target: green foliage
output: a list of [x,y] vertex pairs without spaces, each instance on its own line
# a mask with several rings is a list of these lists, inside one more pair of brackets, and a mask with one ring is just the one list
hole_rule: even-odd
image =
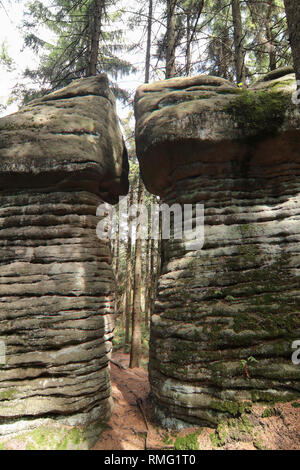
[[236,299],[232,296],[229,295],[225,297],[225,300],[228,301],[233,301]]
[[[234,29],[231,3],[226,0],[206,0],[202,2],[194,0],[178,0],[176,8],[176,35],[175,39],[176,55],[176,76],[186,75],[186,67],[187,44],[191,38],[191,74],[206,73],[234,81],[235,73],[234,40]],[[288,37],[288,31],[283,0],[272,0],[272,2],[259,2],[255,0],[249,0],[240,3],[243,35],[242,44],[242,52],[244,57],[246,81],[239,87],[245,86],[255,78],[265,74],[271,70],[291,64],[292,60]],[[162,33],[159,37],[156,44],[156,58],[160,61],[164,61],[166,56],[167,42],[167,33]],[[166,24],[166,7],[160,21]],[[199,44],[201,45],[199,54]]]
[[[265,74],[274,68],[291,64],[292,62],[288,39],[288,33],[283,0],[277,0],[270,2],[259,2],[255,0],[249,0],[245,2],[240,2],[242,17],[242,27],[244,34],[242,43],[245,63],[245,73],[248,84],[253,78]],[[208,46],[206,50],[207,57],[199,67],[199,71],[207,72],[233,81],[234,74],[233,45],[233,28],[231,6],[230,2],[223,0],[216,2],[212,0],[207,0],[203,20],[205,26],[202,30],[202,36],[207,35]]]
[[162,441],[165,445],[169,446],[173,445],[173,439],[171,435],[170,437],[167,433],[163,438]]
[[[116,320],[113,342],[113,347],[114,351],[122,349],[126,353],[130,353],[130,345],[125,345],[125,330],[120,317],[119,316]],[[144,359],[144,366],[148,365],[149,348],[149,344],[150,334],[148,326],[147,327],[143,322],[141,326],[142,336],[142,357],[147,358],[146,362]]]
[[113,345],[114,351],[116,351],[124,347],[125,345],[125,331],[122,325],[120,320],[117,320],[114,332],[114,337],[112,341]]
[[[76,1],[68,0],[59,0],[50,6],[46,1],[32,0],[28,5],[23,26],[24,30],[24,40],[25,46],[31,48],[39,55],[40,61],[39,66],[33,70],[26,68],[25,77],[30,79],[34,83],[38,84],[43,94],[47,91],[57,89],[69,84],[72,80],[86,76],[93,37],[93,20],[95,13],[95,0]],[[128,74],[134,70],[130,63],[123,59],[122,54],[125,48],[122,37],[124,32],[113,24],[121,20],[121,12],[115,8],[117,1],[109,2],[105,0],[103,10],[101,22],[102,26],[99,44],[99,51],[97,63],[97,73],[107,72],[111,80],[111,86],[117,97],[124,100],[128,98],[127,92],[119,87],[116,82],[118,78]],[[26,95],[20,84],[15,93],[23,96],[24,103],[34,95],[34,89],[30,90],[30,96]],[[51,41],[46,41],[41,38],[40,27],[46,27],[51,34]]]
[[241,360],[240,363],[241,368],[244,369],[245,367],[246,366],[250,364],[254,364],[260,362],[253,357],[251,355],[250,357],[246,359],[248,360]]
[[256,449],[259,450],[265,450],[265,449],[261,441],[262,440],[257,439],[255,440],[254,440],[253,444]]
[[15,65],[13,59],[9,56],[7,46],[7,42],[5,41],[1,44],[0,53],[0,66],[2,67],[9,72],[11,72],[15,67]]
[[293,404],[292,402],[292,406],[295,408],[300,408],[300,403],[298,402],[294,402]]
[[268,408],[264,410],[262,414],[262,418],[266,418],[271,417],[276,415],[276,412],[274,408]]

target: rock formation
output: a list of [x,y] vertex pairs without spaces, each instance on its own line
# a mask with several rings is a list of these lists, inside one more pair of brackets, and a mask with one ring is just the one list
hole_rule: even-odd
[[109,242],[101,241],[96,236],[96,226],[100,219],[96,217],[96,209],[103,200],[114,204],[120,195],[128,192],[128,161],[115,110],[115,102],[105,75],[75,81],[67,87],[32,102],[16,113],[0,119],[0,341],[6,350],[5,363],[0,365],[0,449],[60,449],[89,448],[98,437],[111,412],[109,361],[113,328],[112,320],[114,289]]
[[188,240],[166,240],[163,244],[163,264],[155,310],[151,324],[150,361],[149,369],[152,395],[157,416],[166,425],[189,423],[215,425],[225,418],[239,415],[250,408],[254,402],[272,402],[290,400],[300,396],[300,368],[292,362],[293,341],[300,339],[300,116],[291,99],[295,86],[295,76],[284,70],[271,74],[247,90],[243,90],[220,78],[202,76],[172,79],[142,86],[138,89],[135,100],[137,151],[143,178],[148,189],[168,204],[205,204],[205,236],[203,249],[194,249]]

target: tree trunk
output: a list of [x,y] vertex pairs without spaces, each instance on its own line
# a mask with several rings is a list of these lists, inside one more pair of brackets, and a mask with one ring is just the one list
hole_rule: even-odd
[[97,68],[99,48],[99,44],[101,32],[101,27],[102,15],[104,4],[104,0],[94,0],[93,5],[91,16],[92,18],[92,25],[91,44],[89,62],[88,61],[86,76],[92,76],[97,74]]
[[[142,271],[142,240],[141,233],[142,227],[139,219],[137,224],[136,231],[135,258],[134,281],[133,299],[132,320],[132,337],[131,341],[130,368],[140,367],[141,359],[141,314],[142,310],[141,303]],[[144,201],[144,186],[140,177],[138,193],[138,204],[142,205]]]
[[245,70],[244,63],[243,40],[243,34],[242,19],[240,5],[240,0],[232,0],[232,12],[234,32],[234,46],[235,60],[236,78],[237,84],[241,83],[245,83]]
[[[187,76],[191,76],[191,67],[192,43],[194,39],[202,12],[204,7],[204,0],[198,0],[197,7],[193,2],[186,7],[186,34],[187,44],[185,53],[186,59],[186,63],[185,67]],[[197,15],[195,21],[193,21],[195,14],[195,8],[197,8]]]
[[145,280],[144,284],[145,288],[145,326],[148,327],[150,315],[151,295],[151,274],[150,270],[151,250],[151,219],[149,216],[148,227],[148,236],[146,244],[146,254],[145,259],[146,257],[145,276]]
[[115,303],[115,313],[118,317],[119,311],[120,302],[119,291],[119,263],[120,247],[119,226],[119,219],[118,221],[117,230],[115,244],[115,251],[114,255],[115,259],[115,280],[116,284]]
[[167,79],[175,76],[175,52],[176,36],[175,31],[176,27],[175,16],[175,11],[177,0],[167,0],[167,39],[166,62],[166,77]]
[[153,6],[153,0],[149,0],[148,24],[147,29],[147,46],[146,53],[145,74],[145,83],[149,83],[150,79],[150,73],[151,53],[151,46],[152,30],[152,26]]
[[285,8],[287,17],[289,36],[291,46],[292,50],[294,64],[296,75],[297,80],[300,80],[300,4],[299,0],[284,0]]
[[[158,284],[159,278],[161,274],[161,270],[163,263],[163,249],[162,244],[163,246],[162,233],[162,214],[160,210],[159,215],[159,219],[158,238],[157,243],[155,249],[155,242],[156,241],[152,240],[153,244],[151,247],[151,261],[152,285],[152,295],[151,314],[154,310],[155,304],[155,300],[157,296]],[[161,205],[161,199],[158,204]],[[156,264],[156,270],[153,269]],[[157,199],[156,202],[157,204]]]
[[[156,278],[155,277],[155,251],[156,253],[155,246],[155,239],[151,237],[150,250],[150,281],[149,308],[149,319],[150,319],[154,309],[155,293],[155,282]],[[156,197],[154,196],[153,195],[152,201],[153,205],[157,203]]]
[[[128,345],[130,342],[130,325],[131,321],[132,301],[132,253],[131,255],[132,247],[132,243],[130,234],[128,234],[127,247],[126,258],[127,272],[126,295],[125,323],[125,345]],[[128,212],[133,200],[133,189],[131,185],[130,187],[128,201],[128,208],[127,206]]]
[[275,5],[274,4],[274,0],[268,0],[268,12],[266,20],[266,31],[267,45],[269,56],[269,69],[272,71],[276,69],[277,68],[276,51],[272,29],[272,17]]
[[186,29],[187,33],[186,35],[187,39],[186,56],[186,76],[190,76],[191,74],[191,16],[189,11],[187,14],[187,20]]

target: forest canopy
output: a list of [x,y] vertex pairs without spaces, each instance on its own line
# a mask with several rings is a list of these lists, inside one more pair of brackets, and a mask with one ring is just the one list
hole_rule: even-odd
[[[127,76],[129,81],[137,74],[139,78],[148,70],[145,81],[167,78],[174,76],[186,76],[204,73],[226,78],[239,84],[247,85],[258,77],[276,68],[292,64],[292,60],[284,2],[280,0],[150,0],[127,2],[123,0],[31,0],[25,3],[22,27],[25,48],[31,48],[39,59],[34,66],[28,65],[23,76],[31,86],[18,82],[13,93],[23,102],[66,85],[74,79],[103,72],[108,73],[116,96],[124,101],[131,99],[128,89],[119,85],[120,78]],[[6,45],[2,44],[1,63],[9,64],[9,57],[5,50]]]

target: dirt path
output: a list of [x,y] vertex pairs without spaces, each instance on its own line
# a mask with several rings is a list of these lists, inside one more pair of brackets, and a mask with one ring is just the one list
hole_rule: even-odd
[[[201,450],[221,449],[232,450],[281,449],[288,450],[300,450],[300,405],[298,399],[298,404],[278,404],[274,407],[254,406],[251,413],[236,420],[230,420],[228,425],[221,425],[218,430],[207,428],[192,428],[176,433],[162,429],[151,423],[151,410],[147,399],[150,390],[147,371],[143,368],[127,369],[129,362],[129,355],[118,352],[113,355],[113,360],[124,366],[127,370],[121,369],[111,362],[112,394],[115,405],[114,411],[106,429],[102,434],[93,450],[134,450],[174,448],[174,444],[180,442],[177,438],[184,438],[198,430],[197,441]],[[146,420],[142,414],[146,414]]]
[[[114,400],[115,406],[114,412],[106,430],[102,434],[99,442],[95,445],[94,450],[144,450],[147,433],[147,427],[142,412],[147,406],[146,400],[150,390],[147,371],[141,368],[130,369],[124,370],[111,363],[112,395]],[[113,360],[128,368],[129,360],[129,355],[118,352],[113,355]],[[161,444],[161,439],[158,434],[156,441],[151,443],[154,445]],[[148,434],[156,434],[155,429],[151,425]]]

